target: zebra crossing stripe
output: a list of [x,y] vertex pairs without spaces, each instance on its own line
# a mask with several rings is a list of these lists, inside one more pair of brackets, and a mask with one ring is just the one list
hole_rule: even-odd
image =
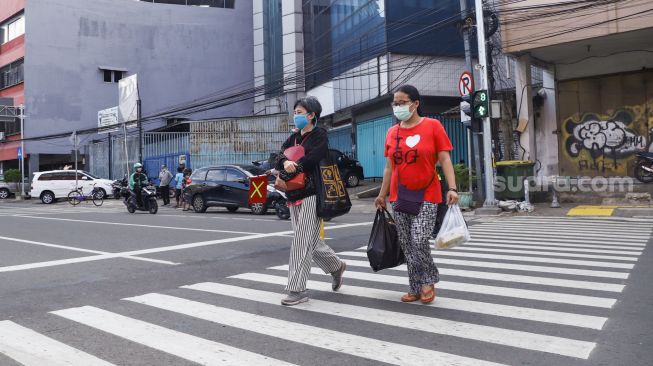
[[[438,334],[530,350],[555,354],[583,359],[587,359],[595,346],[595,343],[559,337],[462,322],[365,307],[312,299],[309,303],[296,305],[292,308],[368,322],[420,331],[433,334]],[[282,306],[279,300],[282,295],[278,293],[263,291],[217,283],[202,283],[189,286],[182,286],[185,288],[274,305]]]
[[524,245],[505,243],[507,244],[491,243],[487,243],[480,241],[471,241],[465,245],[465,248],[474,247],[484,247],[510,249],[521,249],[550,250],[554,250],[561,255],[568,252],[579,253],[592,253],[609,254],[630,255],[634,257],[641,255],[644,252],[638,251],[608,250],[600,249],[572,248],[559,248],[557,247],[553,248],[545,246],[531,245]]
[[562,233],[558,234],[541,232],[541,233],[520,229],[514,229],[520,231],[513,233],[507,234],[503,227],[500,229],[484,229],[478,228],[470,230],[471,233],[476,235],[497,238],[504,238],[508,237],[513,238],[521,238],[526,240],[536,238],[565,242],[582,243],[586,243],[591,240],[591,242],[608,245],[613,243],[617,240],[619,244],[638,246],[646,246],[646,241],[645,237],[634,239],[623,238],[615,236],[614,238],[606,238],[606,235],[589,236],[572,234],[566,234]]
[[[515,256],[509,255],[484,254],[478,253],[472,253],[454,252],[450,250],[434,250],[430,252],[437,257],[436,261],[439,261],[442,256],[447,257],[447,256],[471,258],[507,260],[526,262],[546,263],[565,264],[584,266],[626,269],[630,269],[634,268],[634,264],[624,263],[593,261],[588,261],[565,259],[546,257]],[[366,256],[367,253],[350,251],[339,253],[348,256]]]
[[614,262],[592,261],[566,259],[547,257],[519,256],[490,254],[456,252],[449,250],[440,250],[431,252],[438,257],[443,256],[447,257],[447,256],[471,258],[493,259],[502,260],[508,260],[526,262],[564,264],[571,265],[597,267],[628,269],[633,269],[635,264]]
[[[297,343],[342,353],[394,365],[413,366],[450,365],[465,366],[500,366],[500,364],[426,349],[409,346],[341,332],[230,309],[167,295],[151,293],[145,295],[124,299],[130,301],[220,324]],[[281,295],[276,293],[275,304],[279,302]]]
[[[595,316],[537,309],[451,298],[438,296],[432,307],[460,311],[539,322],[601,330],[608,318]],[[346,285],[335,294],[397,302],[404,293],[380,289]],[[255,273],[246,273],[228,277],[231,278],[285,286],[287,282],[286,277]],[[331,284],[326,282],[308,280],[308,289],[332,293]],[[420,302],[407,303],[422,306]],[[347,262],[349,266],[351,262]]]
[[[488,295],[517,298],[548,302],[565,303],[575,305],[604,308],[612,308],[617,300],[612,298],[609,298],[550,292],[546,291],[527,290],[514,288],[472,284],[468,283],[441,281],[435,286],[439,289],[464,292],[478,293]],[[345,276],[346,278],[388,284],[407,285],[408,281],[407,277],[403,277],[351,271],[347,271]],[[316,268],[311,268],[311,274],[323,276],[331,276]],[[267,269],[287,271],[289,266],[284,265],[283,266],[271,267]]]
[[73,365],[96,366],[112,366],[112,364],[88,354],[48,337],[42,335],[30,329],[10,321],[0,321],[0,352],[10,358],[26,366],[68,366]]
[[[541,266],[495,262],[473,261],[453,259],[443,258],[438,257],[436,261],[437,265],[444,264],[486,268],[494,268],[516,270],[535,272],[552,273],[573,275],[595,277],[599,277],[619,279],[628,279],[629,274],[625,272],[602,271],[582,269],[557,267]],[[338,253],[339,256],[352,257],[362,257],[367,258],[366,252],[356,252],[352,251]],[[366,249],[364,246],[358,249]]]
[[[246,364],[257,365],[292,365],[292,364],[194,336],[128,317],[90,306],[84,306],[51,312],[56,315],[103,331],[172,355],[204,365],[229,365],[238,366]],[[74,365],[87,365],[82,362]]]
[[[637,261],[638,257],[629,257],[610,255],[601,255],[585,254],[567,253],[551,251],[522,250],[518,249],[503,249],[481,248],[474,248],[467,246],[462,246],[447,250],[452,252],[461,251],[481,251],[499,253],[525,254],[530,255],[541,255],[558,256],[574,258],[602,259],[624,261]],[[442,252],[439,250],[438,254]]]
[[604,250],[614,251],[618,250],[626,254],[634,253],[638,255],[644,253],[641,251],[645,248],[639,247],[629,247],[618,245],[605,245],[583,244],[578,244],[558,242],[553,243],[545,241],[529,240],[512,240],[508,238],[504,239],[490,239],[482,238],[478,239],[478,235],[474,235],[470,241],[469,245],[482,243],[486,245],[516,246],[521,245],[531,248],[541,247],[544,249],[548,249],[563,250],[558,247],[569,247],[571,250],[584,249],[588,248],[604,252]]
[[[623,229],[620,227],[611,228],[608,226],[603,225],[599,227],[586,228],[566,227],[562,225],[544,225],[540,224],[534,225],[529,225],[509,223],[505,223],[499,227],[506,230],[501,231],[505,234],[507,230],[517,233],[525,232],[532,233],[538,233],[539,235],[560,234],[573,236],[577,236],[582,238],[608,236],[623,237],[631,239],[646,239],[648,234],[644,231],[628,229]],[[473,225],[469,230],[498,230],[499,226],[481,224],[479,225]]]
[[[599,291],[618,292],[622,292],[626,285],[596,282],[571,280],[543,277],[516,275],[505,273],[474,271],[463,270],[440,267],[440,272],[446,276],[453,276],[475,278],[490,280],[520,283],[526,283],[539,285],[585,289]],[[352,260],[347,260],[347,265],[353,267],[370,268],[369,262]],[[395,271],[407,272],[406,265],[389,269]]]

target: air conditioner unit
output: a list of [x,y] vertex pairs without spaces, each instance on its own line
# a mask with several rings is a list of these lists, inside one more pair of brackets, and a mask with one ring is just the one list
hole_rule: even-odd
[[0,132],[0,141],[6,140],[5,139],[5,132]]

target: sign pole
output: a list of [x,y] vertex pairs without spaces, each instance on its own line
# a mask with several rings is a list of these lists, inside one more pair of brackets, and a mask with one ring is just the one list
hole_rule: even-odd
[[[491,208],[496,207],[494,191],[494,177],[491,141],[492,134],[491,129],[490,118],[488,114],[483,120],[483,144],[485,187],[485,200],[483,207]],[[486,43],[485,34],[483,12],[483,4],[482,0],[475,0],[476,24],[477,38],[481,85],[481,90],[488,90],[488,76]],[[489,92],[486,99],[489,100]]]
[[21,132],[21,153],[20,160],[21,170],[20,168],[21,176],[21,189],[20,196],[23,197],[25,189],[24,182],[25,169],[24,164],[24,157],[25,153],[24,146],[24,106],[22,103],[19,108],[20,108],[20,115],[19,120],[20,118]]

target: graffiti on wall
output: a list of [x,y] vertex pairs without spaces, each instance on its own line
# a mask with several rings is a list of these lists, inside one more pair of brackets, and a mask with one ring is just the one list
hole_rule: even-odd
[[648,148],[650,140],[647,127],[643,132],[640,126],[636,126],[637,117],[632,109],[622,109],[610,115],[603,115],[595,113],[585,113],[580,119],[571,117],[563,122],[564,131],[566,136],[564,140],[564,149],[578,174],[597,175],[627,175],[629,170],[628,165],[637,151]]

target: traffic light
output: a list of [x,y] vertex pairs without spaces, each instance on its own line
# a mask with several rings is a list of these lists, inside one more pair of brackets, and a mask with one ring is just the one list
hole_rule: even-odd
[[472,103],[471,97],[469,94],[462,96],[460,104],[461,117],[461,121],[466,127],[470,127],[473,118]]
[[489,103],[487,90],[479,90],[474,92],[473,97],[472,105],[473,113],[473,117],[481,119],[487,117],[489,112]]

